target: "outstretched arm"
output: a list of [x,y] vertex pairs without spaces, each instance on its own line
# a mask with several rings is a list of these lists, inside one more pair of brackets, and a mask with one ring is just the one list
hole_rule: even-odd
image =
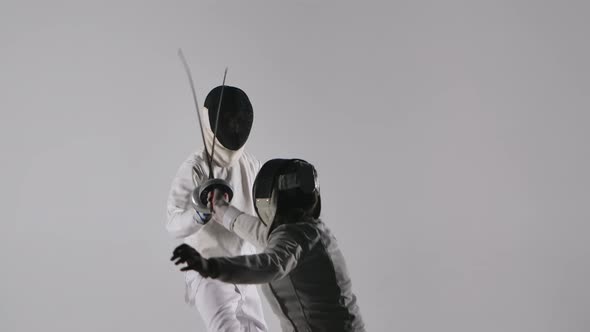
[[274,280],[280,279],[287,275],[297,266],[298,262],[304,253],[305,240],[299,238],[298,234],[294,234],[284,229],[277,229],[269,236],[269,244],[262,254],[231,257],[217,257],[212,259],[219,272],[217,278],[225,282],[243,284],[257,284],[268,283]]
[[[245,284],[262,284],[285,277],[295,268],[300,260],[319,240],[320,236],[318,230],[310,223],[297,223],[279,226],[270,234],[267,248],[262,254],[228,257],[220,257],[208,258],[205,263],[201,258],[195,260],[197,252],[193,250],[187,251],[183,250],[173,258],[189,264],[184,269],[192,269],[207,277],[212,277],[228,283]],[[191,259],[199,263],[190,265]]]
[[[217,189],[215,192],[210,194],[209,198],[210,206],[214,210],[213,220],[224,226],[228,230],[233,232],[241,238],[257,247],[260,252],[267,246],[269,231],[265,224],[261,222],[257,216],[250,215],[231,205],[227,201],[225,196]],[[253,158],[250,167],[250,174],[257,174],[261,167],[261,162]]]
[[[230,204],[225,199],[215,199],[213,202],[213,208],[214,212],[213,216],[213,220],[221,224],[227,229],[233,232],[241,238],[254,245],[260,250],[264,249],[268,243],[268,229],[257,217],[247,214]],[[219,197],[219,192],[216,192],[217,197]]]

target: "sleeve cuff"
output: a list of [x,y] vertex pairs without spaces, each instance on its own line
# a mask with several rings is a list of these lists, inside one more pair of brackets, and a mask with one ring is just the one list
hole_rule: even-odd
[[223,226],[229,230],[233,230],[233,225],[235,221],[239,215],[243,214],[243,212],[231,205],[230,205],[225,212],[223,219]]

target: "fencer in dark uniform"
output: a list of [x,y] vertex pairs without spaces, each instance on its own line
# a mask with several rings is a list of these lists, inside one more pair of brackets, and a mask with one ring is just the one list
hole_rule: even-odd
[[365,328],[347,270],[344,258],[332,233],[320,219],[321,203],[317,173],[312,165],[300,159],[273,159],[264,164],[256,178],[253,190],[255,210],[258,217],[246,214],[223,199],[224,195],[218,191],[212,199],[213,219],[246,240],[263,249],[260,254],[229,257],[203,257],[197,250],[185,244],[175,248],[172,259],[178,264],[187,263],[181,270],[193,270],[205,277],[237,284],[264,284],[262,289],[273,310],[280,317],[282,331],[313,331],[340,332],[347,331],[364,332]]

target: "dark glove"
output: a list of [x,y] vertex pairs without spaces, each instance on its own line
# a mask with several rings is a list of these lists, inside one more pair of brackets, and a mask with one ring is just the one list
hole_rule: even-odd
[[175,261],[176,259],[175,265],[186,263],[187,265],[179,270],[183,271],[194,270],[204,277],[216,278],[219,274],[214,260],[209,260],[202,257],[195,249],[190,246],[186,244],[182,244],[173,250],[173,255],[170,261]]

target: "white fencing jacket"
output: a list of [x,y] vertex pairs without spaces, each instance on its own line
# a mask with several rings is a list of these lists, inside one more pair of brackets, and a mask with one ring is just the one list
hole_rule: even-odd
[[[169,233],[176,238],[184,239],[184,242],[193,247],[205,257],[220,256],[230,256],[253,253],[254,249],[251,244],[246,243],[236,235],[212,220],[204,225],[197,223],[194,210],[191,204],[191,195],[196,186],[195,183],[201,183],[208,178],[209,174],[205,150],[189,155],[179,168],[172,184],[167,203],[167,222],[166,227]],[[243,147],[239,150],[235,151],[227,149],[217,141],[215,149],[215,156],[212,164],[215,177],[225,179],[230,185],[235,193],[231,203],[241,210],[250,214],[255,214],[252,197],[252,187],[256,176],[262,164],[252,155],[244,151]],[[210,151],[213,140],[213,133],[209,126],[208,112],[206,108],[202,108],[202,117],[205,140]]]

